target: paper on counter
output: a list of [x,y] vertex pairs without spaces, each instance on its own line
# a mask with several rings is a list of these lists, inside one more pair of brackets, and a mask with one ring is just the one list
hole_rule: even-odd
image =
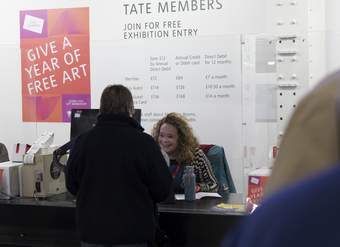
[[[206,197],[217,198],[221,198],[222,196],[217,193],[211,192],[198,192],[197,194],[196,192],[196,197],[194,198],[199,199]],[[184,200],[185,198],[184,194],[175,194],[175,199],[178,200]]]

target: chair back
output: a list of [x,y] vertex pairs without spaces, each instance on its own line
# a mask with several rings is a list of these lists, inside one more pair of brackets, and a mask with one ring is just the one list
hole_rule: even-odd
[[203,144],[199,146],[205,153],[211,164],[214,173],[217,179],[219,186],[219,192],[225,193],[227,192],[232,193],[236,193],[236,189],[233,181],[228,163],[225,154],[224,149],[222,146],[207,144]]

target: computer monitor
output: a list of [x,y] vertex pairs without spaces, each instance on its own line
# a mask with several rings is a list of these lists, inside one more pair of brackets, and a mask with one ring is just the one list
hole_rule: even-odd
[[[88,130],[95,126],[95,125],[97,121],[97,117],[99,113],[99,109],[72,109],[71,114],[71,127],[70,136],[71,140]],[[141,109],[135,109],[135,113],[134,113],[133,117],[139,124],[141,121]]]

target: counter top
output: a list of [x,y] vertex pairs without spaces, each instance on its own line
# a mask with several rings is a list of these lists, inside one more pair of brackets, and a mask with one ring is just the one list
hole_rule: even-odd
[[[212,198],[208,197],[197,200],[191,202],[182,200],[177,200],[172,203],[159,203],[158,208],[159,212],[176,213],[196,214],[219,215],[245,215],[246,213],[242,211],[238,211],[229,209],[222,209],[215,206],[220,203],[238,204],[242,204],[242,194],[236,194],[230,193],[227,197],[223,198]],[[68,193],[63,193],[56,195],[52,196],[43,199],[39,198],[24,198],[20,197],[7,200],[0,200],[0,204],[24,206],[35,206],[75,208],[76,204],[75,197]]]

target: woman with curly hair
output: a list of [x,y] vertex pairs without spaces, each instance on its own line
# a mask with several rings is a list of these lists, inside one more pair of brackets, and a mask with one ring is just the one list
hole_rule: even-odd
[[175,193],[183,193],[184,190],[182,177],[184,172],[184,167],[188,165],[193,166],[196,177],[196,192],[200,191],[205,192],[217,192],[218,188],[218,184],[210,163],[203,151],[199,148],[199,144],[193,133],[192,129],[184,117],[177,113],[170,113],[156,123],[153,129],[152,134],[154,138],[161,148],[170,158],[170,164],[169,168],[175,183]]

